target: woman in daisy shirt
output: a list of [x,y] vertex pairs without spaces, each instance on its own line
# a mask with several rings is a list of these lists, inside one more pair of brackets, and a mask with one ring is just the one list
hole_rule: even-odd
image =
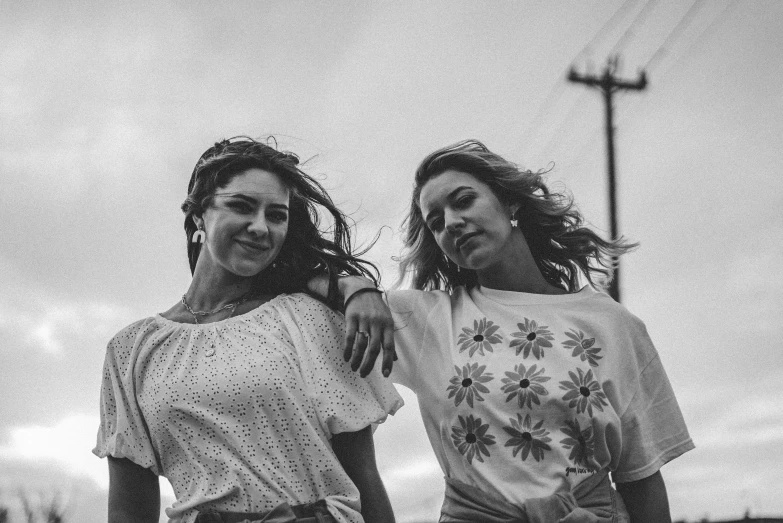
[[[599,279],[609,274],[612,259],[634,247],[622,241],[606,241],[582,225],[582,218],[569,197],[549,191],[540,174],[524,170],[471,139],[431,153],[418,167],[409,215],[404,225],[406,250],[400,264],[401,279],[410,281],[414,290],[387,291],[398,358],[390,377],[416,392],[427,434],[446,478],[446,492],[440,522],[585,521],[671,521],[661,466],[694,447],[657,352],[641,320],[596,288]],[[355,342],[354,333],[367,330],[369,324],[361,318],[348,318],[345,357],[364,374],[370,369],[380,343],[372,338],[369,351],[362,336]],[[375,302],[365,310],[366,317],[383,316],[385,303],[371,295]],[[349,278],[342,282],[349,293],[369,286],[360,278]]]

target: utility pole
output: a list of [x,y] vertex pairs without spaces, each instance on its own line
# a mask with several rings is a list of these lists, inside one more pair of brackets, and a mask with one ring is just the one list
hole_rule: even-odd
[[[598,89],[602,92],[605,103],[606,115],[607,163],[609,182],[610,233],[613,240],[619,237],[617,221],[616,186],[616,172],[614,146],[613,108],[612,97],[615,92],[621,90],[634,90],[641,91],[646,87],[647,82],[645,71],[640,72],[638,80],[632,82],[618,79],[614,76],[617,69],[618,57],[614,56],[608,60],[602,76],[598,77],[588,75],[580,76],[572,66],[567,79],[572,82],[584,84]],[[620,278],[619,261],[615,260],[616,265],[609,292],[612,298],[620,303]]]

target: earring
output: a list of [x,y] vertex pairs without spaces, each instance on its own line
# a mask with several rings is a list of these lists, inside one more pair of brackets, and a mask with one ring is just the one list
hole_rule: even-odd
[[510,223],[512,228],[517,228],[518,226],[518,220],[512,215],[510,219]]
[[193,235],[191,241],[192,243],[196,243],[203,244],[205,240],[206,236],[205,232],[201,229],[198,229]]

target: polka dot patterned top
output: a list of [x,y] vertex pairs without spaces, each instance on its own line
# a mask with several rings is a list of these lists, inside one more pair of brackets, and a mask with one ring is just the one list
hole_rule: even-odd
[[243,315],[208,324],[195,325],[174,322],[157,315],[132,324],[118,333],[108,344],[101,395],[101,424],[94,453],[100,457],[126,458],[170,480],[177,500],[166,512],[172,522],[192,523],[197,511],[209,509],[248,512],[265,512],[284,502],[294,505],[325,499],[333,516],[340,522],[361,522],[359,494],[332,451],[329,441],[333,434],[358,430],[383,421],[403,404],[393,385],[376,371],[363,380],[342,360],[343,317],[307,295],[281,295]]

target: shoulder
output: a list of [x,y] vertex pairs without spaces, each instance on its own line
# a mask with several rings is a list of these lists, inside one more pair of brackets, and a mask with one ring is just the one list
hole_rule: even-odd
[[152,334],[160,328],[160,324],[156,321],[156,317],[148,317],[136,321],[123,328],[112,337],[107,345],[106,355],[108,359],[120,362],[128,360],[133,353],[138,352],[139,347],[143,346]]
[[444,291],[400,290],[391,290],[386,292],[389,305],[393,312],[408,312],[422,310],[429,310],[442,304],[448,304],[452,299],[452,295]]
[[645,329],[643,321],[631,312],[622,304],[617,302],[607,294],[596,290],[588,286],[579,292],[583,299],[573,302],[576,307],[582,307],[594,314],[599,316],[602,321],[608,322],[614,326],[636,330]]
[[637,353],[637,357],[642,361],[648,361],[658,356],[657,352],[649,335],[645,323],[622,304],[617,302],[606,294],[594,290],[587,293],[586,298],[578,305],[583,308],[584,313],[589,316],[592,324],[598,325],[608,338]]
[[317,297],[307,293],[301,292],[302,293],[281,294],[272,300],[277,304],[284,307],[303,311],[308,310],[326,312],[336,312],[331,308],[322,300]]
[[116,333],[111,339],[109,343],[110,346],[132,345],[136,343],[139,337],[158,327],[156,317],[152,316],[138,320],[128,325]]
[[343,317],[341,313],[332,309],[326,304],[320,300],[306,293],[281,294],[273,300],[273,307],[281,317],[287,317],[295,321],[298,325],[307,324],[320,324],[324,323],[333,324],[343,324]]

